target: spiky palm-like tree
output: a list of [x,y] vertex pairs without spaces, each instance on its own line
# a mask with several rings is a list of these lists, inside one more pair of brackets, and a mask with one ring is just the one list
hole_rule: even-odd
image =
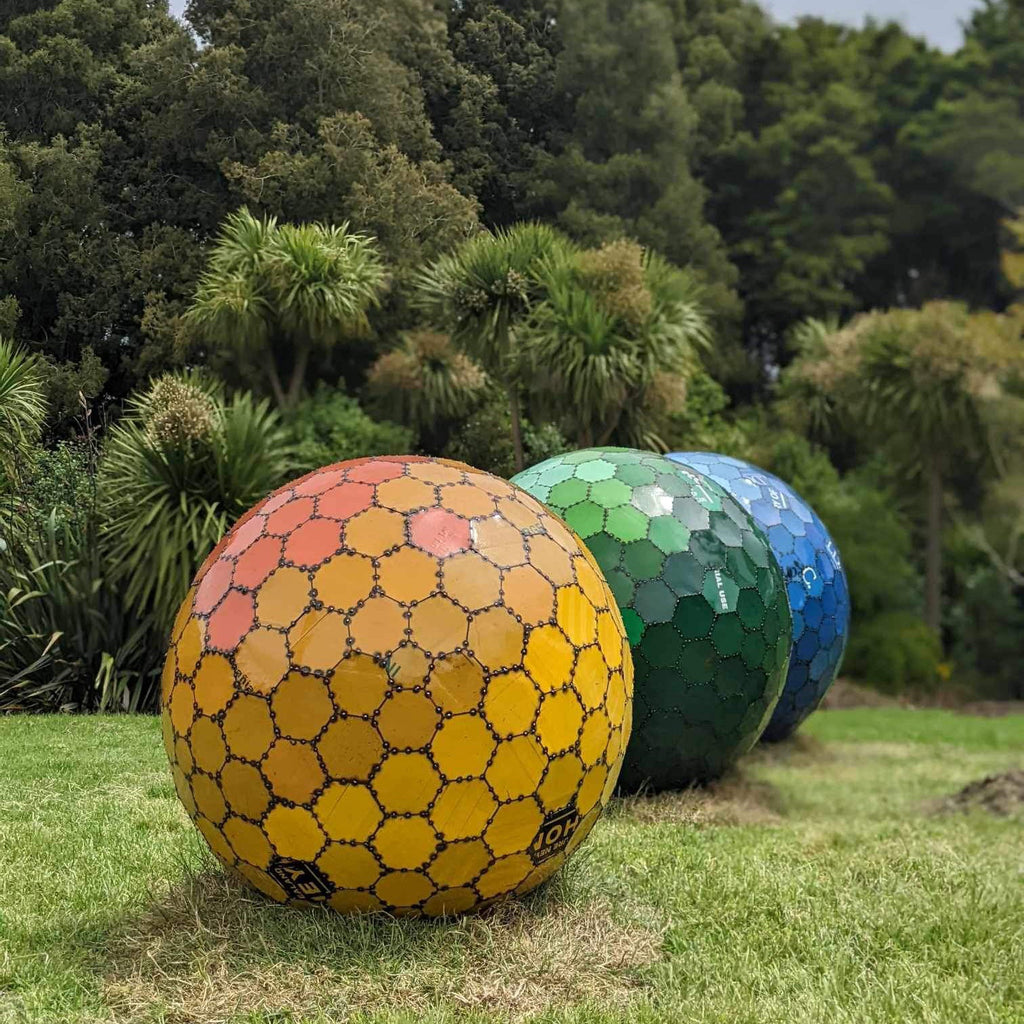
[[329,348],[345,337],[363,333],[368,327],[367,312],[378,300],[385,283],[385,271],[372,239],[349,231],[347,225],[279,224],[274,217],[257,218],[244,208],[229,216],[215,245],[185,320],[211,344],[229,344],[260,363],[279,409],[291,409],[302,395],[310,353],[317,347]]
[[284,480],[289,469],[289,450],[277,415],[265,400],[257,403],[246,392],[227,399],[218,383],[196,374],[179,374],[162,377],[148,391],[130,402],[128,415],[110,431],[100,458],[99,491],[105,506],[100,540],[129,602],[151,611],[168,626],[188,587],[193,571],[240,514]]
[[698,291],[689,275],[632,242],[618,240],[595,250],[579,251],[544,261],[538,274],[545,297],[536,305],[522,335],[538,394],[547,397],[552,412],[568,422],[577,442],[583,446],[608,443],[613,438],[647,447],[664,447],[656,428],[670,401],[681,401],[686,379],[696,365],[698,350],[709,344],[709,325],[699,302]]
[[422,432],[433,429],[440,421],[465,418],[482,398],[488,377],[465,353],[456,349],[448,335],[428,330],[416,330],[403,335],[400,346],[381,356],[370,370],[368,381],[369,392],[382,412],[388,417]]
[[31,446],[38,440],[47,411],[43,377],[39,370],[37,360],[7,339],[0,338],[0,435],[4,439],[0,446],[0,486],[4,481],[13,486],[17,486],[29,461]]
[[801,354],[783,377],[782,406],[791,418],[809,427],[828,430],[839,424],[848,432],[867,436],[873,444],[886,447],[909,476],[921,482],[926,543],[925,560],[925,621],[938,634],[941,626],[943,498],[945,477],[963,457],[994,456],[989,413],[1003,397],[1003,381],[1021,367],[1020,328],[1011,318],[988,314],[972,314],[961,304],[934,301],[919,310],[903,309],[861,315],[841,330],[830,332],[819,325],[808,325]]
[[512,438],[517,469],[524,468],[520,398],[524,369],[517,341],[517,330],[526,319],[537,296],[536,273],[540,263],[568,247],[567,239],[554,229],[538,223],[523,223],[506,229],[478,234],[451,253],[441,257],[418,275],[418,302],[428,319],[437,326],[450,331],[453,341],[482,367],[507,392],[510,410]]

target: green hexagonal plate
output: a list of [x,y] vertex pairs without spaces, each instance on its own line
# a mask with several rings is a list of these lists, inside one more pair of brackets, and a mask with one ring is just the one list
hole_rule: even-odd
[[675,592],[679,597],[688,594],[700,593],[703,587],[706,570],[703,564],[688,550],[682,550],[672,553],[667,557],[663,570],[663,576],[666,582]]
[[605,521],[605,510],[598,505],[590,501],[583,501],[569,507],[563,514],[567,522],[580,537],[585,540],[601,531]]
[[687,527],[672,516],[661,515],[651,520],[649,536],[652,543],[667,555],[678,551],[685,550],[689,542],[690,532]]
[[654,580],[642,584],[637,588],[634,603],[637,612],[646,623],[660,623],[672,620],[676,607],[676,596],[662,580]]
[[650,525],[650,518],[639,510],[630,506],[621,506],[608,511],[607,518],[607,532],[623,542],[636,541],[646,536]]
[[611,479],[614,475],[616,468],[614,464],[604,459],[596,459],[580,465],[576,473],[577,478],[585,481],[592,482]]
[[623,505],[630,501],[631,489],[621,481],[613,479],[605,479],[592,484],[590,491],[590,496],[592,500],[608,509]]
[[562,507],[567,509],[586,500],[590,494],[590,486],[586,481],[574,478],[561,481],[551,487],[547,500],[550,504]]

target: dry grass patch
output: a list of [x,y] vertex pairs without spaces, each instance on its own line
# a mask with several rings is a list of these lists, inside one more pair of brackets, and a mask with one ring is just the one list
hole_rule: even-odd
[[822,699],[820,706],[820,710],[840,710],[854,708],[893,708],[901,705],[900,699],[856,683],[851,680],[841,677],[835,680]]
[[818,739],[805,733],[800,732],[782,741],[774,743],[759,743],[744,760],[744,765],[751,767],[760,765],[799,768],[811,767],[836,760],[836,752]]
[[360,1011],[386,1010],[420,1012],[438,1005],[485,1011],[498,1020],[519,1021],[549,1008],[590,1002],[623,1007],[645,987],[638,971],[662,957],[662,935],[648,927],[616,922],[609,903],[592,892],[577,900],[565,899],[565,884],[523,901],[512,901],[482,916],[440,921],[399,920],[383,916],[344,919],[330,913],[278,907],[212,871],[172,891],[141,919],[131,922],[114,945],[105,973],[104,999],[120,1023],[161,1020],[171,1024],[220,1024],[247,1014],[288,1012],[296,1020],[319,1015],[342,1022]]
[[736,769],[722,779],[702,787],[692,787],[682,791],[628,796],[616,801],[610,812],[646,824],[678,823],[699,826],[728,826],[774,824],[783,819],[782,801],[777,790],[769,783],[752,778],[746,771]]
[[778,824],[787,815],[782,793],[771,783],[755,776],[760,769],[777,767],[804,768],[835,760],[835,753],[814,737],[798,734],[791,738],[775,744],[759,744],[744,760],[741,766],[734,768],[721,779],[703,786],[694,786],[682,791],[628,796],[615,802],[610,812],[647,824],[679,823],[697,826],[732,826]]

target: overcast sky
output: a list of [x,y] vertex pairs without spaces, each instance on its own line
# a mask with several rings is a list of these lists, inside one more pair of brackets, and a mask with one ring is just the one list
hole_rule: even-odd
[[982,5],[976,0],[761,0],[763,6],[779,21],[786,21],[809,14],[858,26],[870,15],[880,21],[897,20],[912,34],[923,35],[934,45],[948,51],[956,50],[962,43],[961,23],[967,19],[971,11]]
[[[805,14],[812,14],[859,26],[868,15],[882,21],[898,20],[912,33],[925,36],[934,45],[949,51],[957,49],[962,41],[961,23],[979,3],[975,0],[762,0],[762,4],[778,21],[787,21]],[[186,0],[169,0],[172,12],[181,14]]]

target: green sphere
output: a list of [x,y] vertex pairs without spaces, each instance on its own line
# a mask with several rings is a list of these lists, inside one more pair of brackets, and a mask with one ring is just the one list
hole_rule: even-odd
[[652,453],[620,448],[595,448],[555,457],[525,471],[512,480],[566,520],[594,554],[620,607],[633,652],[635,672],[634,726],[619,784],[621,792],[678,788],[718,777],[757,742],[784,688],[791,645],[791,620],[783,577],[765,536],[742,506],[709,478]]

